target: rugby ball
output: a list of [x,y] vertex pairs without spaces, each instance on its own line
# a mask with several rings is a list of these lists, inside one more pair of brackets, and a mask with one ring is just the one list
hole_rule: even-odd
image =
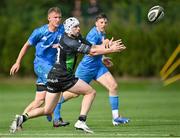
[[163,7],[162,7],[158,5],[156,6],[154,6],[149,10],[148,15],[148,19],[150,22],[154,22],[158,21],[162,19],[164,15],[164,11]]

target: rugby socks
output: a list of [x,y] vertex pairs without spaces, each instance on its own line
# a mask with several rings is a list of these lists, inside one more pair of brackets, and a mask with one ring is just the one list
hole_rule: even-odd
[[119,111],[118,113],[119,107],[119,97],[117,96],[109,96],[109,100],[111,107],[112,111],[112,115],[113,119],[117,119],[115,118],[119,117]]
[[26,113],[22,115],[23,119],[23,121],[24,123],[27,119],[28,121],[29,115]]
[[62,103],[66,102],[65,101],[63,96],[62,96],[60,101],[56,106],[54,110],[54,120],[59,120],[61,117],[61,113],[60,112]]
[[79,120],[85,122],[87,118],[87,116],[85,115],[80,115],[78,119]]

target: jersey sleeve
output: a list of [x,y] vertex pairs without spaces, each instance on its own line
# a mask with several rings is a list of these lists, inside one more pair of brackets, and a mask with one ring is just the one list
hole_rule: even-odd
[[74,52],[83,53],[84,54],[88,54],[90,51],[92,44],[85,40],[86,39],[80,38],[76,39],[72,39],[68,37],[67,37],[63,40],[64,42],[64,44],[71,48]]
[[87,34],[89,35],[86,36],[86,40],[92,44],[92,45],[96,45],[98,41],[98,37],[95,35],[97,34],[95,34],[91,32]]
[[39,30],[40,29],[35,29],[32,33],[28,39],[28,41],[30,45],[34,45],[35,46],[40,39],[41,38],[41,34]]
[[85,54],[89,54],[91,47],[92,46],[82,43],[81,43],[79,47],[77,49],[78,52],[81,53]]
[[81,36],[83,35],[79,35],[78,39],[82,42],[80,43],[83,43],[87,45],[92,46],[92,44],[88,41]]

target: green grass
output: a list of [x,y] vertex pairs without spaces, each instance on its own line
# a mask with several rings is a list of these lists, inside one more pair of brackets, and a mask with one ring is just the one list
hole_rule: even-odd
[[11,122],[15,115],[21,113],[24,109],[33,99],[35,94],[34,93],[35,88],[34,84],[35,80],[15,79],[7,79],[3,80],[0,80],[0,138],[5,137],[74,137],[120,137],[180,137],[180,83],[178,82],[165,87],[163,87],[160,81],[154,80],[135,80],[120,81],[119,84],[120,108],[122,115],[130,118],[131,122],[128,124],[114,127],[111,122],[111,112],[108,100],[108,94],[106,90],[102,87],[94,83],[93,86],[97,91],[97,96],[89,113],[87,122],[90,127],[96,134],[86,134],[80,131],[75,130],[73,126],[77,119],[80,111],[80,105],[82,97],[77,98],[65,103],[62,107],[62,115],[64,119],[70,121],[71,125],[67,127],[55,128],[52,127],[52,123],[46,121],[45,117],[40,117],[35,119],[29,120],[24,124],[24,130],[15,134],[9,134],[8,130]]

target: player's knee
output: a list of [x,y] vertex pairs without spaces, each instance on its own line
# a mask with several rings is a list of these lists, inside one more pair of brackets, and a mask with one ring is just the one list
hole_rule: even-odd
[[96,91],[91,87],[92,88],[88,89],[84,95],[91,95],[93,97],[97,96],[96,95]]
[[92,87],[90,94],[93,95],[94,98],[96,95],[96,89],[95,91]]
[[112,84],[109,88],[109,91],[117,91],[117,87],[118,87],[117,83]]

